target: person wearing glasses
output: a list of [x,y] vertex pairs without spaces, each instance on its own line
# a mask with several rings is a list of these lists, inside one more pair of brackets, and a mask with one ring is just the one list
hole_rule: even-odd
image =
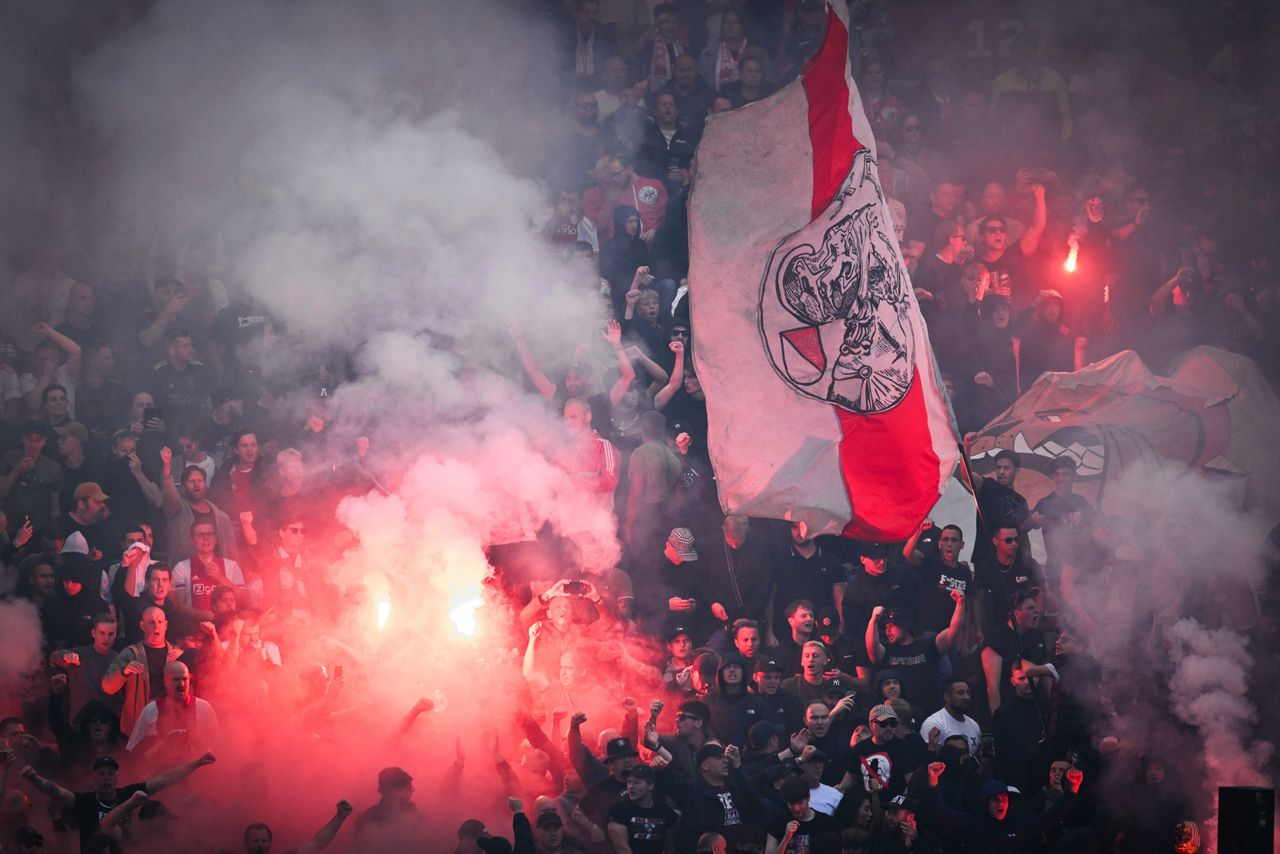
[[980,559],[975,558],[975,585],[988,596],[986,606],[987,624],[984,628],[989,636],[1008,619],[1010,598],[1013,594],[1033,589],[1044,590],[1045,580],[1043,568],[1020,547],[1019,529],[1013,520],[1007,518],[994,523],[991,539],[992,551]]
[[[1047,222],[1047,213],[1044,184],[1033,181],[1030,185],[1033,208],[1032,220],[1013,250],[1009,242],[1009,222],[1003,215],[993,214],[980,219],[978,228],[977,260],[983,263],[992,274],[992,287],[998,289],[1007,286],[1010,291],[1015,313],[1028,306],[1037,291],[1027,271],[1026,260],[1036,252]],[[1024,185],[1035,177],[1027,169],[1019,170],[1018,183]]]
[[191,558],[179,562],[173,567],[172,580],[174,593],[183,604],[204,611],[212,611],[212,594],[216,587],[227,587],[236,590],[246,601],[250,598],[243,571],[236,561],[217,554],[217,525],[209,519],[193,522],[189,529],[194,552]]
[[276,547],[262,564],[261,591],[257,591],[265,608],[273,608],[278,618],[286,619],[293,616],[308,619],[313,609],[313,563],[307,544],[307,525],[299,515],[293,514],[281,518],[277,531],[278,539]]
[[920,751],[897,737],[898,718],[892,707],[885,703],[872,708],[868,718],[871,735],[853,746],[848,770],[838,788],[846,794],[856,786],[872,792],[873,778],[877,780],[882,800],[905,792],[908,774],[928,759],[926,750],[922,756]]

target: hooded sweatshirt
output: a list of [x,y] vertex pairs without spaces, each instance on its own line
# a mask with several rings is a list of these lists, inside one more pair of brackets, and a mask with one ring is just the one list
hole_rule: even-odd
[[[747,691],[750,669],[741,655],[731,651],[724,656],[716,673],[717,692],[707,697],[706,701],[711,710],[712,727],[727,743],[743,747],[747,744],[748,729],[756,723],[768,719],[768,707],[758,696]],[[728,666],[736,666],[742,669],[742,679],[737,685],[725,685],[724,672]]]

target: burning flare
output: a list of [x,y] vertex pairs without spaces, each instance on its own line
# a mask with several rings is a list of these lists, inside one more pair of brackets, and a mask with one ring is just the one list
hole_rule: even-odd
[[1077,271],[1078,251],[1078,241],[1073,238],[1070,241],[1070,247],[1068,255],[1063,266],[1064,271],[1069,274],[1073,274]]
[[473,637],[477,629],[476,612],[483,604],[483,600],[479,594],[475,594],[453,606],[449,612],[450,618],[458,632],[462,635],[468,637]]

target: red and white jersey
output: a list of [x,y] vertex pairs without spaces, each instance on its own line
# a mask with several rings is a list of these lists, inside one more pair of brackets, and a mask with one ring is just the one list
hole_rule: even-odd
[[661,225],[665,217],[667,202],[667,192],[662,182],[650,178],[636,177],[629,186],[621,190],[613,201],[609,199],[604,189],[597,185],[586,190],[583,199],[583,211],[595,224],[601,240],[614,237],[614,222],[613,209],[618,205],[634,207],[639,211],[642,231],[656,231]]

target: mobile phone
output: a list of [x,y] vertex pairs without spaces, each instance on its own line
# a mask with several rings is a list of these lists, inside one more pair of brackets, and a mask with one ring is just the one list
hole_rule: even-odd
[[144,428],[152,419],[163,419],[164,415],[164,410],[160,407],[145,407],[143,415],[143,420]]

